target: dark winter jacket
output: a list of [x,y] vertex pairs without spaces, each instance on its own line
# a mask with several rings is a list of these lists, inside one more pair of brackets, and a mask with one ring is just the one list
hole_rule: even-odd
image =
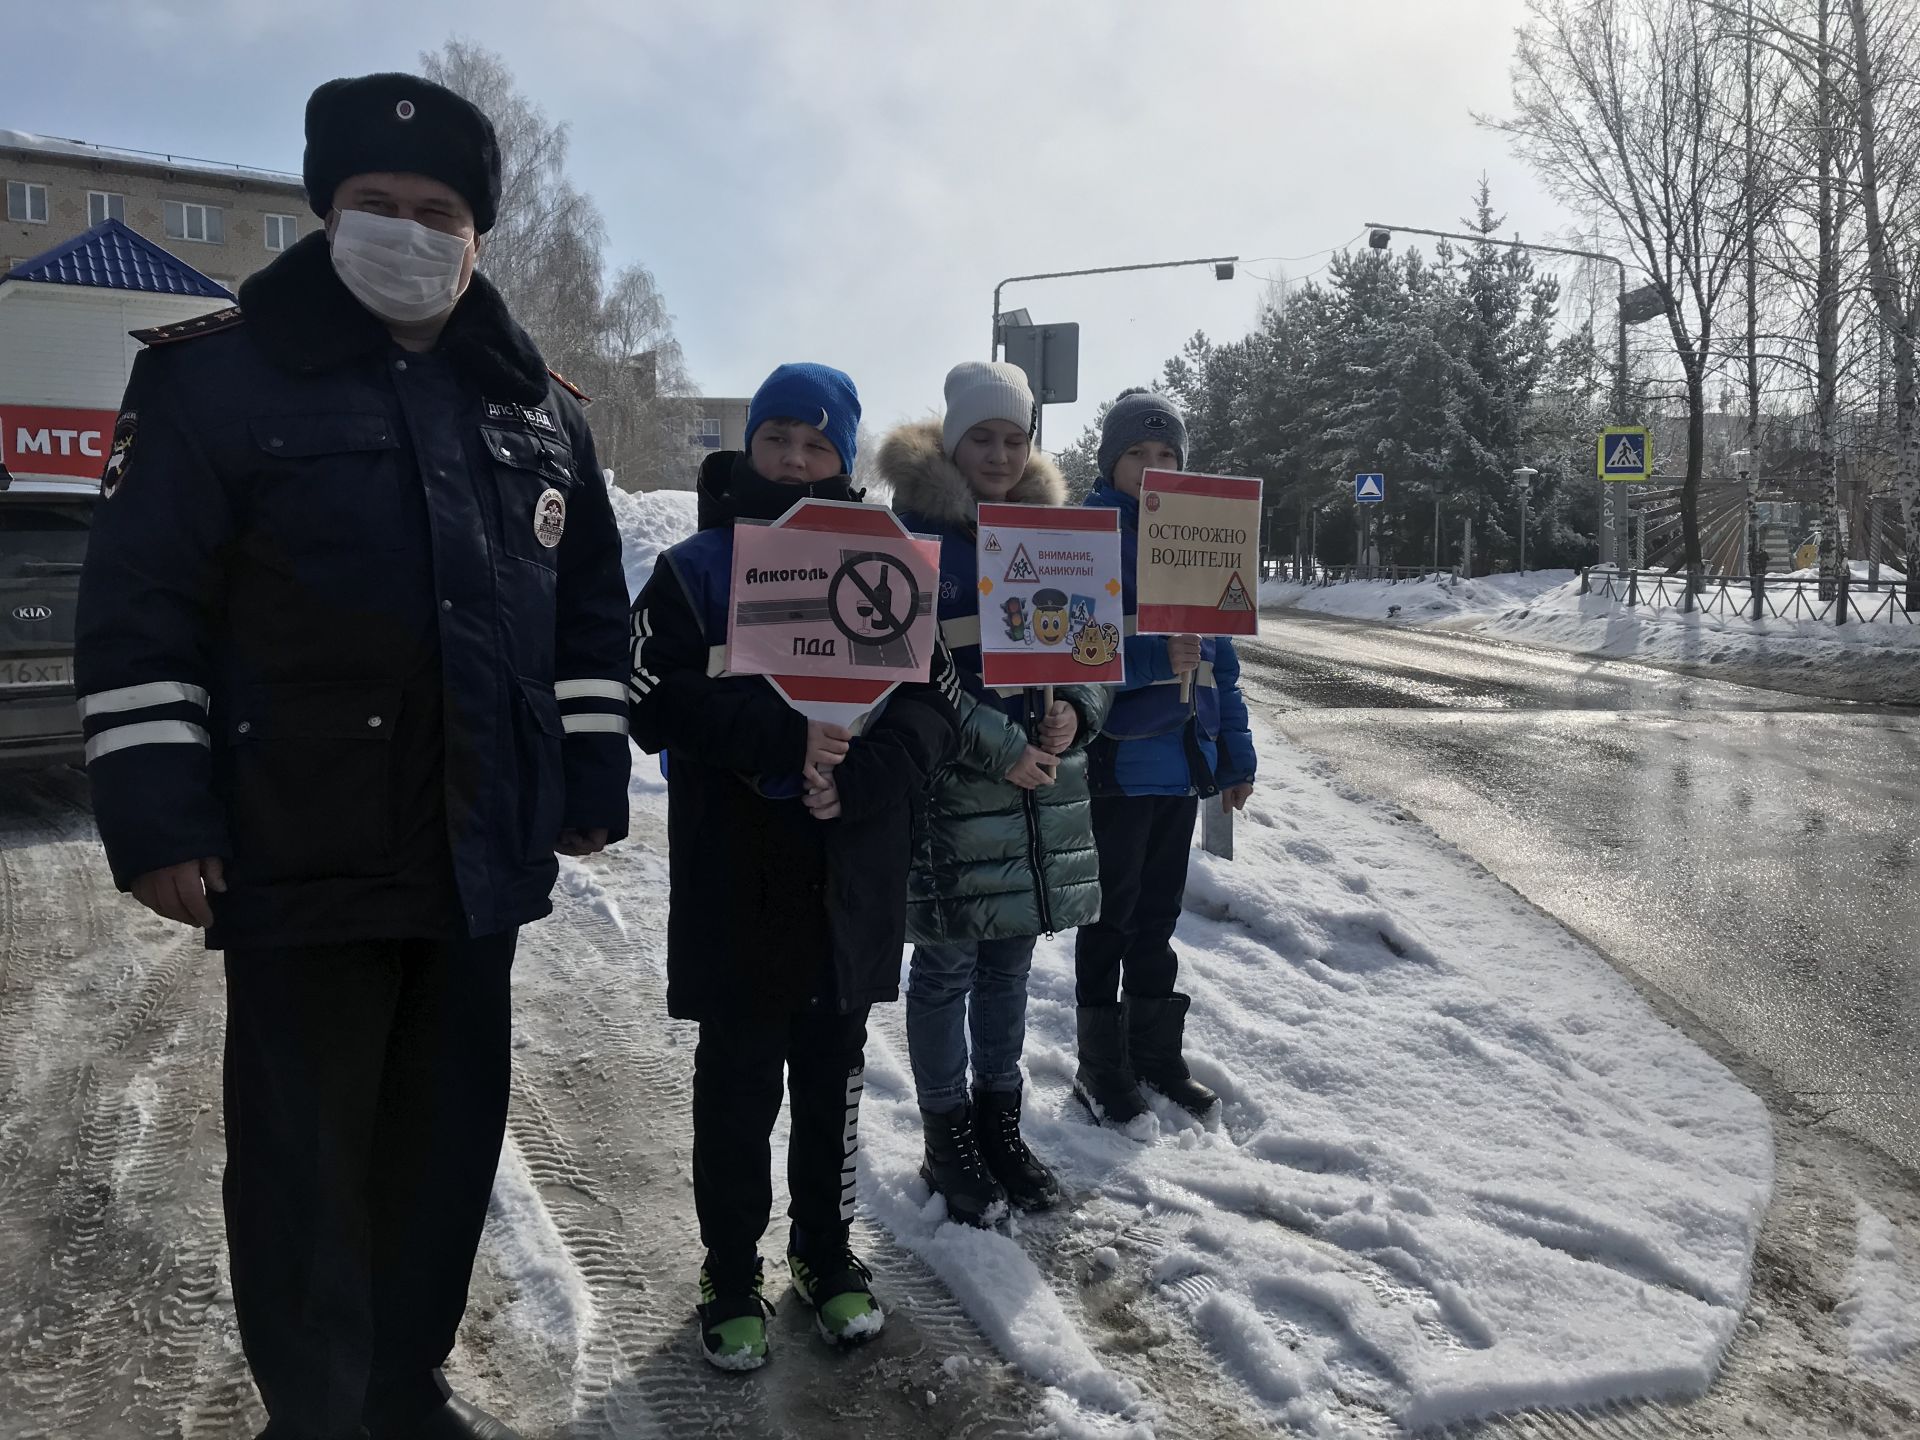
[[562,827],[627,830],[626,597],[616,527],[583,413],[485,280],[477,276],[430,354],[405,352],[334,276],[324,236],[315,234],[246,283],[237,310],[152,332],[132,371],[82,577],[76,663],[97,821],[119,886],[162,866],[221,856],[229,890],[213,897],[212,945],[281,945],[491,933],[546,915]]
[[[958,681],[943,649],[935,659],[936,683],[901,685],[867,723],[834,773],[843,809],[839,819],[817,820],[800,801],[807,723],[762,677],[723,674],[735,521],[776,519],[739,451],[709,456],[700,473],[700,532],[663,553],[632,610],[631,717],[635,739],[650,753],[668,752],[670,887],[668,939],[669,1013],[682,1019],[719,1020],[738,1013],[786,1013],[818,1000],[845,1012],[897,997],[914,811],[930,777],[946,759],[954,743]],[[843,477],[803,491],[838,500],[852,497]]]
[[1180,679],[1171,673],[1167,637],[1135,634],[1139,501],[1104,481],[1087,496],[1086,505],[1118,509],[1121,515],[1122,565],[1125,611],[1125,679],[1098,740],[1090,748],[1091,785],[1095,793],[1137,795],[1207,795],[1254,778],[1256,761],[1244,700],[1239,688],[1240,665],[1230,638],[1202,638],[1202,660],[1187,701],[1180,700]]
[[[988,690],[981,681],[976,500],[966,480],[944,453],[940,422],[906,425],[888,437],[879,455],[879,473],[893,488],[895,509],[914,532],[941,536],[940,614],[943,634],[961,674],[960,739],[955,757],[938,773],[915,836],[908,922],[910,938],[929,943],[1025,936],[1071,929],[1098,917],[1100,893],[1086,776],[1086,747],[1106,717],[1112,691],[1105,686],[1059,686],[1054,695],[1075,707],[1079,728],[1051,786],[1025,792],[1003,778],[1040,730],[1043,692],[1038,689]],[[1052,462],[1036,452],[1007,498],[1010,503],[1064,504],[1066,484]]]

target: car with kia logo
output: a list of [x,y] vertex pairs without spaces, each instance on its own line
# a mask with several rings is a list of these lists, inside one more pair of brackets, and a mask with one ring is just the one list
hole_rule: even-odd
[[0,765],[78,763],[85,751],[74,691],[73,662],[77,597],[93,511],[100,492],[97,482],[74,479],[12,476],[0,465]]

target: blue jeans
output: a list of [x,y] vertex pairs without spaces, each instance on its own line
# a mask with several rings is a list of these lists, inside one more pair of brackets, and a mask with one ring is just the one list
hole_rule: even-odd
[[916,946],[911,961],[906,1012],[910,1057],[920,1108],[937,1114],[958,1109],[968,1100],[968,1039],[970,1031],[973,1081],[978,1089],[1018,1094],[1022,1084],[1019,1063],[1024,1043],[1028,977],[1037,937],[1025,937]]

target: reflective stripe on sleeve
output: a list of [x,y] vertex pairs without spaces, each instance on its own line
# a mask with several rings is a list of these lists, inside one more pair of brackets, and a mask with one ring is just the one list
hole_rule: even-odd
[[100,757],[123,749],[145,745],[189,743],[207,747],[211,744],[208,734],[204,727],[177,720],[157,720],[113,727],[85,742],[85,761],[89,764]]
[[602,699],[623,702],[627,699],[627,687],[620,682],[608,680],[584,679],[557,681],[554,687],[557,700],[563,702],[585,699]]
[[562,725],[564,733],[600,733],[627,734],[630,728],[626,716],[595,713],[573,713],[561,715]]
[[176,681],[155,681],[96,692],[78,699],[78,710],[83,720],[95,715],[150,708],[173,703],[192,703],[204,711],[208,705],[208,692],[204,687]]

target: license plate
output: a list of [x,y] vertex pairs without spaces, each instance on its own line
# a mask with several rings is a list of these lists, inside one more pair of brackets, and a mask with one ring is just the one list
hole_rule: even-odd
[[12,689],[34,687],[69,686],[73,685],[73,659],[67,655],[56,657],[0,659],[0,689]]

